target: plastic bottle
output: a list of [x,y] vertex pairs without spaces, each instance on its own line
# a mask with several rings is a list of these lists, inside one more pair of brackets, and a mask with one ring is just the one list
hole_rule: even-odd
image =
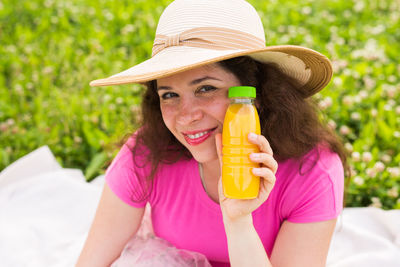
[[248,86],[238,86],[229,88],[229,96],[231,102],[228,108],[224,119],[222,139],[223,146],[222,155],[222,178],[224,195],[229,198],[242,199],[252,199],[258,197],[260,182],[260,177],[256,176],[252,173],[252,168],[258,168],[259,164],[252,162],[249,157],[250,154],[259,152],[258,146],[253,144],[248,141],[248,135],[250,132],[260,134],[260,126],[259,117],[254,102],[256,95],[256,88]]

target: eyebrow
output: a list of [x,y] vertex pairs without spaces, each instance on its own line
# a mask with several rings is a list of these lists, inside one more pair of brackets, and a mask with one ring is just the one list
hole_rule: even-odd
[[[189,83],[190,86],[192,86],[200,83],[207,80],[213,80],[222,81],[219,79],[214,77],[208,76],[207,76],[197,79],[194,80]],[[161,86],[157,88],[157,91],[164,90],[171,90],[172,88],[168,86]]]

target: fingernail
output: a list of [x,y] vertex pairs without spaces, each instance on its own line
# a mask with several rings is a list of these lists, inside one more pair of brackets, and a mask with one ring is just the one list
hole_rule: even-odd
[[262,170],[259,168],[253,168],[252,171],[254,175],[258,176],[262,175]]
[[248,139],[255,140],[257,139],[257,135],[254,133],[249,133],[248,137],[250,138]]

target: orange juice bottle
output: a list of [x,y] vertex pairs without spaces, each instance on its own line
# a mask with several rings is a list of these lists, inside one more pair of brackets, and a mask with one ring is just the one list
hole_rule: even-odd
[[250,154],[259,152],[258,146],[253,144],[248,141],[248,135],[250,132],[260,134],[260,126],[259,117],[254,102],[256,95],[256,88],[248,86],[238,86],[229,88],[229,96],[231,102],[228,108],[224,119],[222,139],[223,148],[222,153],[222,179],[224,195],[229,198],[242,199],[252,199],[258,197],[260,182],[260,177],[256,176],[252,173],[252,169],[259,167],[259,164],[251,161],[249,157]]

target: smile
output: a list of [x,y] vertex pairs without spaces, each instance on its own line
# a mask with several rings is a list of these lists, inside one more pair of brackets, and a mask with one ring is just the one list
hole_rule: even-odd
[[196,132],[189,132],[183,133],[185,139],[188,144],[193,145],[197,145],[202,143],[211,136],[212,133],[216,128],[217,127],[210,129],[202,131]]

